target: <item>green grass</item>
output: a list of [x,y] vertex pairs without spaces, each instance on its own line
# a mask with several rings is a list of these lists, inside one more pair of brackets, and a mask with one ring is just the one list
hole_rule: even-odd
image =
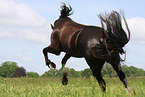
[[136,95],[131,94],[133,93],[127,93],[126,90],[121,82],[118,78],[114,78],[110,79],[111,78],[105,78],[105,79],[107,86],[106,93],[102,93],[99,86],[97,82],[94,78],[87,79],[77,78],[69,78],[69,82],[68,85],[64,86],[61,83],[61,79],[56,78],[52,79],[42,78],[33,79],[29,78],[0,78],[0,97],[135,97],[133,96],[140,97],[145,97],[145,77],[137,77],[133,78],[128,78],[128,82],[129,86],[135,90],[136,94]]

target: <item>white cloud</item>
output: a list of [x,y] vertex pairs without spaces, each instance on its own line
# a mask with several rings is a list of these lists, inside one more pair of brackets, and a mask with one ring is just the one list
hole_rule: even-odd
[[30,42],[37,43],[41,43],[48,44],[50,41],[50,34],[51,32],[49,27],[41,27],[39,28],[29,28],[25,29],[27,28],[22,28],[18,30],[17,29],[13,29],[12,31],[1,28],[0,29],[0,39],[6,39],[21,40],[26,40]]
[[24,62],[33,62],[34,60],[28,57],[24,56],[20,54],[18,54],[17,53],[16,58],[23,61]]
[[0,39],[7,38],[12,38],[13,37],[12,33],[10,33],[6,31],[2,28],[0,28]]
[[145,41],[145,18],[139,17],[134,17],[132,18],[127,20],[129,27],[129,28],[131,32],[131,36],[132,40],[137,41],[141,42],[139,43],[144,43]]
[[0,25],[5,26],[23,26],[30,27],[30,26],[34,27],[43,26],[46,22],[45,18],[44,18],[37,13],[36,11],[31,8],[25,3],[19,4],[15,2],[12,0],[0,0]]
[[20,39],[27,40],[31,42],[44,43],[48,43],[49,39],[48,41],[50,34],[49,36],[49,32],[51,32],[50,27],[47,23],[44,17],[38,14],[35,10],[31,8],[25,3],[17,3],[13,0],[0,0],[0,34],[0,39],[8,38],[13,39],[19,40]]
[[[0,26],[1,24],[0,31],[0,39],[6,38],[19,39],[24,39],[33,42],[42,43],[46,43],[48,44],[50,37],[51,30],[50,29],[49,25],[47,25],[47,23],[44,17],[38,14],[35,10],[31,8],[25,3],[16,3],[16,1],[12,0],[0,0]],[[131,33],[131,39],[136,40],[134,41],[138,41],[141,43],[145,43],[145,37],[144,39],[145,33],[145,26],[144,28],[145,22],[145,18],[138,17],[134,17],[132,18],[127,20]]]
[[32,42],[41,43],[48,43],[49,41],[49,37],[48,33],[50,32],[46,32],[50,30],[49,29],[48,27],[43,27],[43,30],[38,28],[36,29],[30,29],[32,30],[28,29],[21,30],[21,33],[18,34],[19,38],[27,40]]

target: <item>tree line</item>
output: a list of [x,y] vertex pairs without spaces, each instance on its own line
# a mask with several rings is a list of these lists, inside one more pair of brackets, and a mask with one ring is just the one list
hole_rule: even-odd
[[[43,74],[41,76],[36,72],[26,72],[25,68],[21,67],[18,66],[16,62],[12,62],[8,61],[3,63],[0,66],[0,77],[10,78],[15,77],[20,77],[37,78],[60,78],[62,75],[62,69],[61,67],[58,71],[58,69],[51,69],[47,71]],[[89,68],[79,71],[75,71],[75,69],[66,67],[65,70],[69,73],[69,77],[78,78],[90,78],[92,75],[92,73],[90,69]],[[145,71],[142,69],[137,68],[133,66],[131,66],[123,65],[122,68],[127,77],[134,76],[134,77],[137,76],[145,76]],[[118,76],[111,66],[112,65],[110,65],[106,63],[103,67],[102,72],[102,76],[105,77],[111,78],[114,77],[118,77]]]

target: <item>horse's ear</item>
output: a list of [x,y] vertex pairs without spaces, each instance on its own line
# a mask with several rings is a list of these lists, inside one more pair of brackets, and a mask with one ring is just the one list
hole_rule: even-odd
[[54,27],[52,24],[51,24],[50,24],[53,31]]

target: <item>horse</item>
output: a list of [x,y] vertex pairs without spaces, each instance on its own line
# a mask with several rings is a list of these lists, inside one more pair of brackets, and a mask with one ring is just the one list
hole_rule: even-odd
[[[86,58],[85,59],[91,70],[93,75],[97,80],[102,91],[106,92],[106,84],[101,74],[101,70],[105,62],[106,62],[110,63],[118,75],[120,79],[123,83],[126,89],[128,90],[128,87],[127,80],[123,71],[122,71],[120,62],[122,61],[120,54],[124,54],[125,52],[122,48],[127,44],[130,39],[130,31],[129,29],[125,18],[123,12],[119,14],[117,11],[113,11],[109,14],[104,14],[106,15],[99,14],[99,17],[101,21],[102,27],[94,26],[90,26],[77,23],[70,18],[68,17],[73,14],[73,11],[71,6],[69,4],[68,8],[65,3],[61,6],[61,11],[60,9],[61,14],[59,18],[54,23],[54,27],[51,23],[52,32],[51,37],[51,44],[47,47],[43,49],[43,53],[45,58],[46,65],[50,68],[52,69],[56,68],[56,65],[49,59],[48,58],[48,52],[56,55],[60,55],[61,52],[65,52],[65,54],[61,62],[62,66],[62,75],[63,73],[62,79],[62,83],[63,85],[67,85],[68,81],[68,74],[65,70],[65,65],[67,61],[70,57],[82,58]],[[125,23],[126,28],[128,33],[125,32],[122,27],[122,26],[121,22],[122,16]]]

